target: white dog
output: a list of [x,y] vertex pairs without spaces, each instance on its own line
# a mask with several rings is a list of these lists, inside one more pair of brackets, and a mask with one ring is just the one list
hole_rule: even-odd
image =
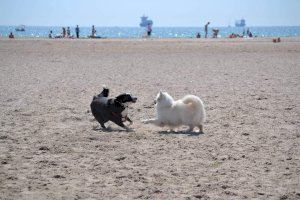
[[189,126],[189,131],[193,131],[194,127],[199,127],[201,133],[203,130],[203,125],[206,116],[205,112],[204,105],[200,98],[196,96],[192,95],[187,95],[181,99],[176,101],[166,92],[159,92],[156,98],[156,106],[155,104],[156,112],[156,119],[143,120],[143,122],[147,124],[149,123],[154,124],[161,127],[168,126],[173,129],[179,126],[184,125]]

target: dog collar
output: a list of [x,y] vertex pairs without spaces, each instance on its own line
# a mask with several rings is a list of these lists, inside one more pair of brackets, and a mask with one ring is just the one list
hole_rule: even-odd
[[117,114],[118,113],[112,112],[112,116],[113,115],[116,117],[120,116]]

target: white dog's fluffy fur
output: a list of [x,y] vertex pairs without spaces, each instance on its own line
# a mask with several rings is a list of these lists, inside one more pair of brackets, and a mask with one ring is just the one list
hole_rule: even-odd
[[199,97],[192,95],[187,95],[180,99],[176,101],[166,92],[159,92],[156,98],[156,106],[155,104],[156,112],[156,118],[154,119],[144,120],[143,122],[147,124],[149,123],[154,124],[161,127],[168,126],[173,129],[179,126],[184,125],[189,126],[189,131],[193,131],[194,127],[199,127],[201,133],[203,130],[203,125],[206,116],[203,102],[201,100]]

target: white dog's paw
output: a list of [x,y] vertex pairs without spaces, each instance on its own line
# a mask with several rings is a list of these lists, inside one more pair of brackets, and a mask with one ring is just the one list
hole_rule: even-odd
[[148,124],[149,122],[150,121],[146,119],[142,119],[141,122],[145,124]]

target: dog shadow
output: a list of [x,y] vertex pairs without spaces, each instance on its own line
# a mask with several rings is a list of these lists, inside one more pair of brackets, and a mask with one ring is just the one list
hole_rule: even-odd
[[134,130],[126,130],[118,129],[114,129],[110,127],[108,127],[105,129],[101,127],[95,127],[97,128],[92,128],[93,131],[97,131],[107,133],[117,132],[118,133],[128,133],[136,131]]
[[174,132],[176,131],[159,131],[158,133],[162,135],[173,135],[171,134],[177,135],[181,135],[179,134],[190,136],[199,136],[204,134],[204,132],[200,132],[188,131],[180,131]]

